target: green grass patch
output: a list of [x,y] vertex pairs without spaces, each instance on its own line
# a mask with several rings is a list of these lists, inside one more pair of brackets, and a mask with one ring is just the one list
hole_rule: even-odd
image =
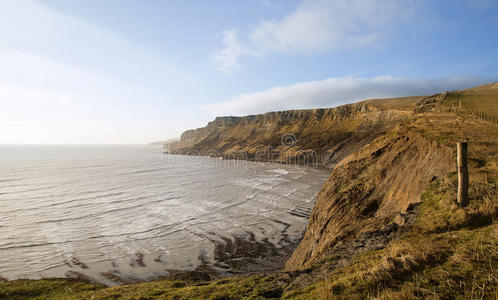
[[41,280],[19,280],[4,282],[0,282],[0,299],[79,299],[88,293],[104,289],[106,286],[79,281],[64,279],[43,279]]

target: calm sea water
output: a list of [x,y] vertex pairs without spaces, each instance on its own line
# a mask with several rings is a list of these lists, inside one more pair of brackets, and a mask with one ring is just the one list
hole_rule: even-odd
[[[327,172],[309,168],[262,163],[226,161],[215,158],[163,155],[161,147],[145,146],[0,146],[0,275],[9,279],[51,277],[63,277],[70,271],[75,271],[109,284],[100,274],[111,271],[135,278],[147,279],[162,274],[168,269],[193,269],[198,265],[201,254],[213,262],[213,241],[248,232],[254,233],[257,239],[267,238],[276,245],[286,236],[298,240],[307,223],[306,214],[296,213],[311,210],[316,195],[327,176]],[[143,255],[143,264],[136,261]]]

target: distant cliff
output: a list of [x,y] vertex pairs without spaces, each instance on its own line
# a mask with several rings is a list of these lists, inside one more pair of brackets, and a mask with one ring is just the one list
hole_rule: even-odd
[[288,163],[334,165],[353,151],[407,119],[414,114],[413,108],[419,97],[397,99],[393,104],[391,100],[368,101],[326,109],[296,110],[276,112],[240,117],[218,117],[205,127],[184,132],[181,136],[180,142],[170,149],[171,153],[182,154],[220,156],[231,158]]
[[178,143],[180,140],[177,138],[173,138],[163,141],[159,141],[150,143],[147,145],[156,146],[161,146],[172,145]]

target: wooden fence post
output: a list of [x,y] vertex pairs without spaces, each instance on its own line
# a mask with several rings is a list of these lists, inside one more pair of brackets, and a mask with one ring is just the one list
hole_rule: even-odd
[[457,154],[458,176],[458,189],[457,200],[460,206],[465,207],[468,203],[468,193],[469,181],[468,168],[467,149],[468,147],[467,142],[457,142]]

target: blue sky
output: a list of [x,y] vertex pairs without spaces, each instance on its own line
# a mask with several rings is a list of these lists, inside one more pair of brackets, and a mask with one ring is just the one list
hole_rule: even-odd
[[296,108],[330,107],[363,99],[426,94],[469,87],[498,80],[498,0],[416,0],[295,0],[213,1],[49,0],[5,0],[0,2],[0,144],[144,143],[178,136],[183,130],[202,126],[217,115],[241,115]]

